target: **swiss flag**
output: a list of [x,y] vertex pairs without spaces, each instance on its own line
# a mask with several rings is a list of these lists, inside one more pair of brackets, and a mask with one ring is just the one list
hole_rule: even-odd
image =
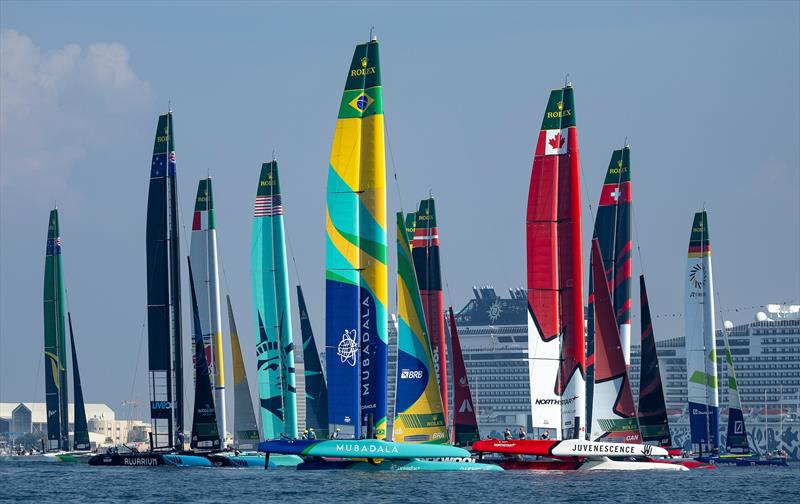
[[567,153],[568,141],[568,128],[560,129],[546,130],[545,151],[545,155],[558,155]]

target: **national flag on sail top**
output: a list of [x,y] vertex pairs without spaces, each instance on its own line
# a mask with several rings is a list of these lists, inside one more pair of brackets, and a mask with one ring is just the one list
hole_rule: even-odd
[[256,198],[254,217],[270,217],[279,215],[283,215],[283,209],[280,195],[264,196],[259,195]]
[[545,155],[558,155],[567,153],[568,145],[568,128],[562,129],[551,129],[546,130]]

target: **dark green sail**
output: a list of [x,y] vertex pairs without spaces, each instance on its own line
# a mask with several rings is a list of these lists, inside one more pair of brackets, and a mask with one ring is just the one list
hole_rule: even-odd
[[83,450],[88,450],[91,448],[81,383],[79,371],[72,324],[71,315],[72,314],[68,313],[68,319],[73,370],[74,406],[74,428],[73,449],[78,451]]
[[45,367],[45,386],[47,413],[47,450],[69,450],[68,430],[66,350],[64,310],[64,291],[62,275],[61,250],[61,242],[57,209],[53,209],[50,213],[47,239],[43,295]]
[[210,371],[203,342],[203,332],[200,320],[192,272],[191,262],[187,257],[190,285],[193,320],[193,335],[195,347],[195,388],[191,439],[190,446],[194,449],[219,449],[221,445],[221,440],[217,423],[217,419],[211,383]]
[[170,448],[177,445],[178,434],[184,430],[182,343],[180,289],[180,251],[178,235],[177,191],[176,182],[176,160],[172,116],[171,112],[159,117],[152,157],[147,210],[146,237],[147,272],[147,308],[150,408],[151,424],[153,436],[153,448]]
[[297,292],[303,347],[306,411],[306,427],[314,429],[317,437],[321,439],[328,437],[329,430],[328,425],[328,402],[327,387],[305,302],[301,286],[297,285]]

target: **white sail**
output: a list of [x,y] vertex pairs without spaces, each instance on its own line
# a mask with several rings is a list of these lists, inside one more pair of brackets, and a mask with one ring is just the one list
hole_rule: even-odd
[[190,248],[190,258],[196,285],[197,302],[200,322],[203,333],[203,341],[206,346],[211,382],[213,388],[218,427],[223,443],[227,434],[224,379],[224,357],[222,339],[218,257],[211,179],[200,179],[193,218]]
[[699,444],[703,450],[719,448],[719,413],[717,355],[716,351],[713,290],[713,280],[707,219],[706,211],[695,213],[689,246],[685,284],[685,332],[686,344],[689,412],[692,445]]

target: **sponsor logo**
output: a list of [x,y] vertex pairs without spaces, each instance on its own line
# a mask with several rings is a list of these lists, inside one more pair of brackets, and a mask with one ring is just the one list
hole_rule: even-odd
[[638,447],[634,445],[628,445],[621,443],[611,443],[607,444],[577,444],[573,445],[571,451],[574,453],[587,453],[610,454],[622,454],[633,455],[639,453]]
[[464,400],[459,410],[460,413],[468,412],[472,412],[473,408],[469,400]]
[[364,445],[358,444],[349,444],[336,444],[335,449],[337,453],[347,453],[370,454],[393,454],[398,453],[398,448],[395,446],[386,446],[375,444]]
[[696,289],[701,289],[705,283],[706,277],[705,271],[702,264],[696,264],[690,268],[688,278],[690,285]]
[[414,370],[402,369],[400,379],[422,379],[424,373],[420,370]]
[[154,458],[124,458],[123,463],[124,465],[133,466],[154,466],[158,465],[158,459],[153,457]]
[[642,451],[644,456],[651,456],[653,449],[652,445],[643,445],[643,447]]
[[351,77],[371,75],[376,73],[376,67],[372,66],[373,67],[368,67],[369,61],[367,57],[362,57],[360,62],[361,68],[351,70]]
[[168,410],[172,408],[172,403],[169,401],[151,401],[151,410]]
[[56,410],[48,410],[47,412],[47,416],[50,417],[56,414]]
[[738,435],[744,434],[744,426],[743,421],[738,420],[734,422],[734,434],[740,434]]
[[573,397],[561,399],[536,399],[535,402],[536,405],[560,405],[571,404],[576,400],[578,396],[573,396]]
[[609,171],[610,174],[618,174],[625,173],[628,171],[628,167],[624,167],[623,164],[622,160],[618,160],[617,163],[617,167],[610,168]]
[[349,330],[345,329],[337,348],[337,354],[340,358],[341,362],[349,364],[352,368],[356,366],[356,359],[358,350],[357,333],[356,329]]

